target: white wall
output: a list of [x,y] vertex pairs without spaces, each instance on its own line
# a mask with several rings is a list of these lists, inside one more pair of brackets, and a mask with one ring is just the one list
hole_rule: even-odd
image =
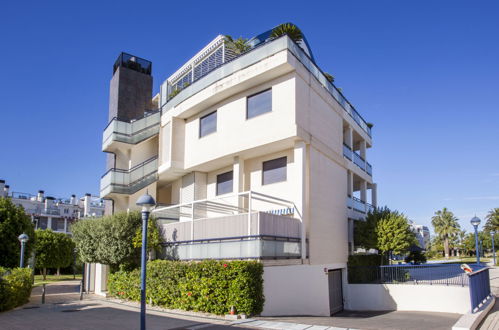
[[323,268],[332,269],[344,268],[345,264],[332,265],[302,265],[280,266],[270,266],[264,267],[264,288],[265,302],[262,316],[293,315],[305,315],[330,316],[329,302],[328,275]]
[[464,314],[470,312],[470,299],[468,287],[454,286],[428,285],[392,284],[345,284],[345,309],[354,310],[362,310],[381,311],[385,310],[416,311],[443,312]]

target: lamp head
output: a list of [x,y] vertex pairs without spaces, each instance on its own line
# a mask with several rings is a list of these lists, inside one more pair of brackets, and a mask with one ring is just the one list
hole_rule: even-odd
[[29,239],[28,235],[24,233],[20,235],[19,234],[18,240],[22,243],[26,243]]
[[149,212],[155,207],[156,203],[153,197],[147,193],[138,198],[136,205],[141,206],[143,212]]
[[481,221],[478,217],[474,216],[476,217],[473,217],[470,221],[471,224],[475,227],[477,227],[481,222]]
[[490,230],[490,233],[493,237],[495,235],[495,231],[493,229],[491,232]]

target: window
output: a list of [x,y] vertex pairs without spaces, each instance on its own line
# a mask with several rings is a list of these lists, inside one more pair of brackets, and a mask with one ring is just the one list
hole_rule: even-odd
[[205,116],[200,118],[200,122],[199,135],[200,138],[214,132],[216,132],[217,128],[217,111],[215,111]]
[[263,162],[262,184],[264,185],[279,182],[286,181],[287,177],[287,157],[282,157],[280,158]]
[[230,193],[233,191],[233,171],[231,171],[218,175],[217,176],[217,177],[216,195],[220,195]]
[[262,114],[272,111],[272,90],[270,89],[248,97],[247,100],[247,112],[246,116],[248,120],[249,119]]

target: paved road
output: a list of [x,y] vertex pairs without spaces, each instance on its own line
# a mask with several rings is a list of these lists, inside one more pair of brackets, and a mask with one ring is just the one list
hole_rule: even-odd
[[[89,330],[106,329],[135,330],[139,328],[139,311],[136,307],[113,303],[100,299],[89,299],[79,300],[78,288],[78,282],[66,281],[47,285],[46,303],[41,305],[41,286],[34,289],[29,303],[14,310],[0,314],[0,330],[24,330],[28,329],[47,330]],[[204,329],[209,330],[235,328],[228,325],[230,323],[223,320],[209,320],[201,318],[178,316],[155,311],[149,311],[147,317],[147,329]]]

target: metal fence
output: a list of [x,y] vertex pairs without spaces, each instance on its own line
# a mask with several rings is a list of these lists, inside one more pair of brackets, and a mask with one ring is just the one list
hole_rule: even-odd
[[489,268],[484,268],[469,274],[470,300],[471,298],[471,311],[474,312],[479,308],[481,304],[485,302],[490,296],[491,292],[490,287],[489,272]]
[[[429,264],[425,265],[404,265],[382,266],[362,266],[348,267],[348,282],[354,284],[412,284],[443,285],[466,286],[470,285],[470,277],[460,268],[460,264]],[[480,270],[485,267],[481,265],[470,265],[475,270]]]

